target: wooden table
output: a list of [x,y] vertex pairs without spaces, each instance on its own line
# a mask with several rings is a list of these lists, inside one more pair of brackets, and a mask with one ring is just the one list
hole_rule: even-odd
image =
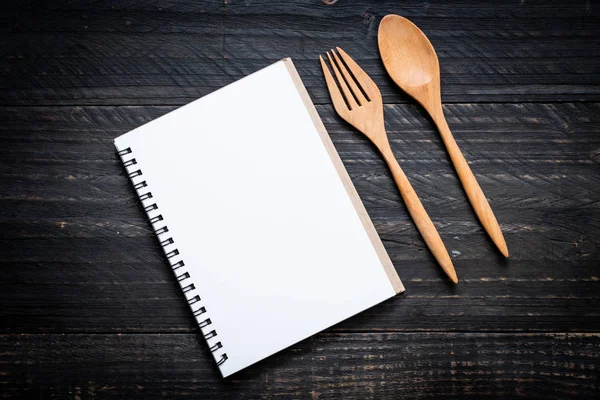
[[[594,1],[431,1],[371,2],[342,0],[258,1],[70,1],[3,3],[0,69],[0,397],[96,399],[107,398],[312,398],[537,397],[598,396],[600,340],[600,10]],[[114,137],[284,57],[291,56],[407,289],[406,293],[294,346],[226,380],[221,379],[114,152]],[[443,98],[449,123],[503,227],[512,257],[506,262],[488,241],[466,199],[437,133],[423,111],[393,85],[379,60],[376,38],[379,19],[388,12],[404,15],[420,26],[432,41],[440,57]],[[377,82],[384,96],[387,127],[394,151],[451,251],[461,283],[452,286],[435,263],[410,220],[386,167],[369,143],[334,114],[316,57],[336,44],[350,53]]]

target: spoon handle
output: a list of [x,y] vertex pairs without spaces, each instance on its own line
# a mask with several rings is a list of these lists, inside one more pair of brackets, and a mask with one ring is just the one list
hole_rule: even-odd
[[452,262],[444,244],[439,234],[417,195],[405,174],[399,165],[389,146],[380,150],[390,169],[407,208],[414,222],[429,248],[432,253],[446,274],[455,283],[459,282]]
[[462,153],[459,148],[449,128],[440,106],[439,112],[431,115],[438,128],[457,173],[469,200],[479,219],[487,232],[495,244],[504,256],[508,258],[509,252],[504,237],[494,214],[482,190]]

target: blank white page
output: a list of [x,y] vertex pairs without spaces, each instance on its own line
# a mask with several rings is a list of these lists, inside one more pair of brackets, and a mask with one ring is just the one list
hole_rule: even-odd
[[403,289],[399,280],[309,99],[290,60],[285,59],[142,126],[116,139],[117,149],[124,153],[131,148],[131,153],[123,156],[124,161],[136,159],[126,165],[140,196],[150,192],[153,196],[142,201],[155,230],[167,226],[169,231],[158,235],[187,297],[204,334],[223,375],[227,376],[318,332],[391,297]]

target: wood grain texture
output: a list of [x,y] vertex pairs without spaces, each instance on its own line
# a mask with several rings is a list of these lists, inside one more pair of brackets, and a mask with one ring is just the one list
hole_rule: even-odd
[[[598,397],[600,242],[600,10],[593,1],[365,1],[267,1],[93,0],[34,1],[5,3],[0,18],[0,370],[0,398],[19,398],[391,398],[582,398]],[[113,138],[283,57],[291,56],[407,291],[403,294],[280,353],[229,380],[221,380],[150,228],[114,152]],[[503,262],[475,218],[438,135],[427,115],[388,79],[377,53],[377,25],[388,12],[404,15],[419,25],[430,38],[440,58],[444,111],[455,137],[492,205],[511,250],[511,259]],[[318,54],[334,46],[344,47],[382,89],[390,146],[422,200],[452,256],[462,284],[449,286],[410,220],[386,165],[369,142],[333,112],[318,63]],[[228,239],[235,250],[235,224]]]
[[[598,389],[597,359],[600,355],[600,338],[597,334],[441,334],[321,333],[224,380],[220,379],[217,368],[210,363],[208,351],[195,334],[55,335],[0,335],[0,350],[10,358],[0,364],[0,373],[9,383],[2,392],[9,396],[23,394],[35,398],[109,399],[119,397],[131,399],[166,398],[313,398],[320,399],[409,398],[479,398],[484,397],[560,399],[570,397],[594,397]],[[14,363],[17,354],[21,363]]]
[[396,2],[342,2],[329,6],[317,0],[301,0],[292,4],[257,1],[199,1],[197,5],[152,1],[129,1],[116,5],[101,2],[23,2],[0,18],[3,40],[0,64],[0,101],[2,105],[63,104],[184,104],[284,57],[292,57],[309,92],[316,104],[329,103],[322,75],[318,72],[318,55],[328,48],[340,46],[353,55],[380,87],[386,103],[410,102],[409,98],[391,84],[377,54],[377,27],[380,18],[389,13],[404,15],[420,26],[431,40],[440,57],[444,102],[580,101],[597,99],[600,94],[600,76],[595,60],[600,54],[600,11],[591,1],[557,2],[487,2],[474,4],[470,1]]
[[[317,107],[385,246],[409,292],[334,328],[343,331],[505,331],[599,331],[597,282],[600,276],[600,244],[597,239],[600,225],[600,165],[593,155],[599,147],[600,103],[573,103],[569,104],[452,104],[444,107],[461,147],[477,167],[478,179],[490,197],[513,250],[512,259],[501,263],[472,213],[437,133],[417,105],[386,105],[386,122],[392,147],[438,226],[464,283],[455,289],[447,287],[405,209],[385,164],[366,138],[339,119],[329,105]],[[131,190],[112,148],[113,137],[170,111],[173,107],[127,107],[16,107],[0,109],[4,121],[0,133],[0,259],[4,266],[0,301],[5,312],[1,327],[4,332],[194,332],[194,325],[135,196]]]

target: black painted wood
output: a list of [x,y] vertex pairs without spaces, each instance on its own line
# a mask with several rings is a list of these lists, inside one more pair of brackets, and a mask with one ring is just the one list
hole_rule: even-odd
[[[124,1],[94,1],[14,2],[0,16],[0,354],[0,391],[4,397],[48,398],[263,397],[318,398],[529,397],[553,398],[598,396],[600,248],[600,114],[599,77],[600,11],[591,1],[436,1],[432,2],[300,1]],[[408,292],[388,301],[223,381],[211,360],[114,152],[113,138],[285,56],[292,57]],[[512,258],[503,261],[483,232],[467,202],[438,135],[421,109],[391,84],[377,56],[376,33],[379,19],[390,11],[410,17],[429,35],[440,56],[446,116],[457,140],[491,202],[506,235]],[[461,282],[456,288],[446,281],[410,220],[386,168],[371,145],[333,113],[316,59],[319,53],[336,44],[344,47],[372,75],[384,94],[386,122],[394,152],[416,188],[454,258]]]
[[193,5],[189,2],[129,1],[117,5],[101,2],[75,2],[61,1],[32,6],[28,1],[0,19],[0,24],[6,44],[0,64],[0,79],[10,79],[10,86],[0,89],[0,105],[59,104],[183,104],[242,77],[286,56],[292,57],[307,88],[317,103],[328,103],[329,99],[317,62],[317,56],[333,46],[341,46],[355,58],[380,86],[385,101],[390,103],[407,102],[409,98],[392,85],[379,60],[376,41],[378,21],[384,14],[397,13],[412,18],[427,34],[436,48],[441,62],[444,102],[580,101],[597,99],[600,92],[600,76],[596,59],[600,54],[600,12],[589,1],[559,2],[503,2],[439,1],[423,4],[419,1],[354,2],[340,1],[330,7],[319,0],[301,0],[290,4],[283,2],[200,1]]
[[225,380],[221,379],[217,370],[210,365],[210,353],[194,334],[125,334],[121,336],[80,334],[56,336],[40,335],[0,335],[0,345],[9,348],[9,355],[18,354],[22,362],[15,365],[0,363],[3,380],[8,380],[2,393],[9,396],[23,394],[35,398],[111,399],[116,397],[129,399],[166,398],[306,398],[329,399],[397,398],[412,397],[475,398],[495,396],[508,398],[529,397],[556,399],[571,397],[594,397],[597,389],[597,359],[600,355],[600,338],[598,334],[504,334],[372,333],[325,333],[306,340]]

